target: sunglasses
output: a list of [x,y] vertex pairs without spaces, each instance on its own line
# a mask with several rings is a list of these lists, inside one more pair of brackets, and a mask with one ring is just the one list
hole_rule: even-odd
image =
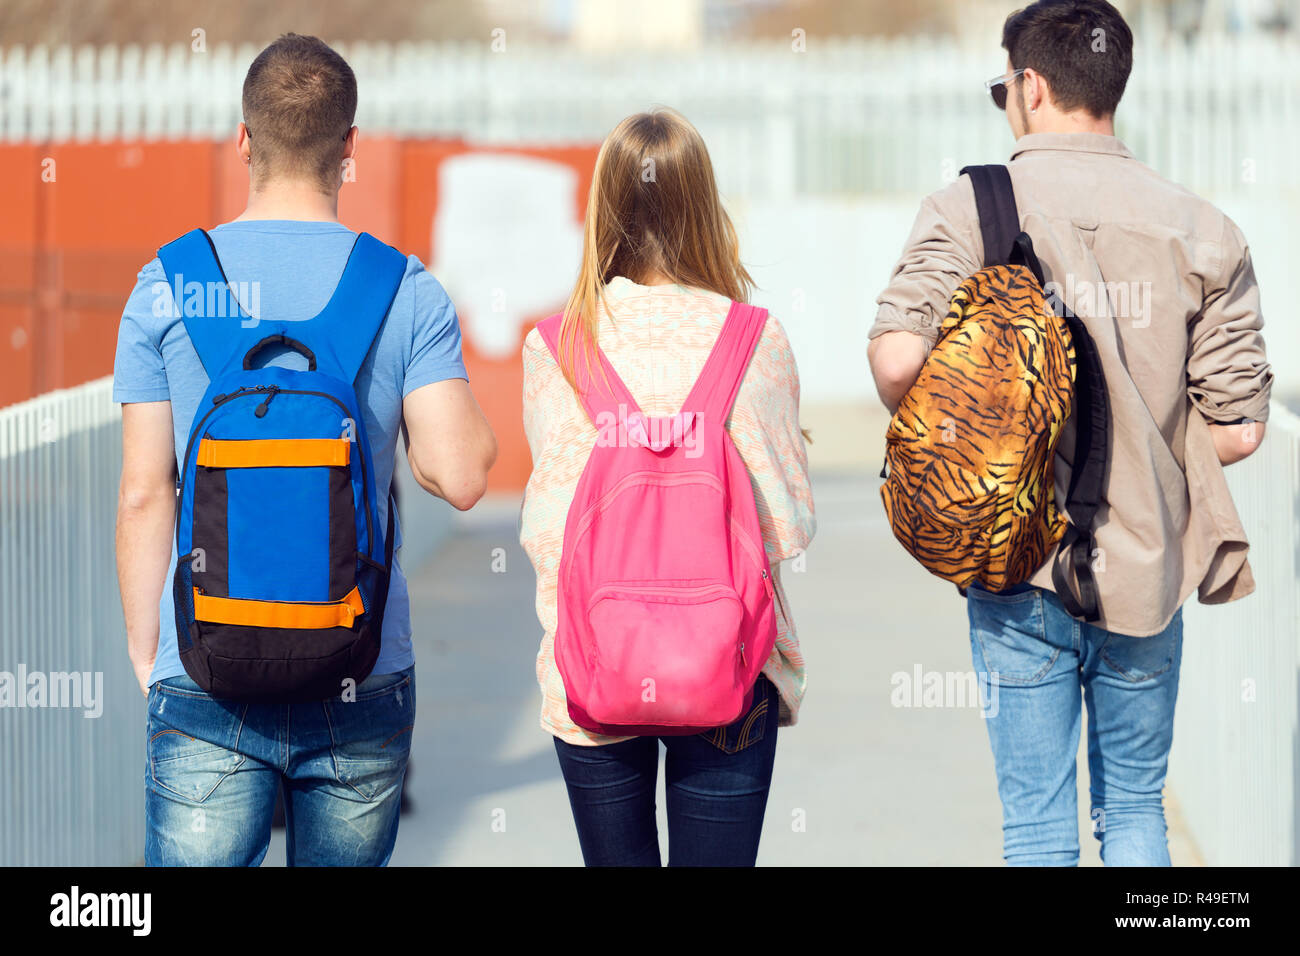
[[996,107],[1000,110],[1005,111],[1008,97],[1008,87],[1011,82],[1024,74],[1026,70],[1022,68],[987,81],[985,85]]

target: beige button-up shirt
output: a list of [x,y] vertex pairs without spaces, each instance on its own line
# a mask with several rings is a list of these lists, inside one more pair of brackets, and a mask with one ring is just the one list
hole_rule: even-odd
[[[1161,632],[1194,590],[1203,603],[1223,603],[1249,594],[1255,587],[1246,556],[1248,545],[1213,445],[1207,423],[1266,418],[1273,374],[1265,356],[1258,291],[1246,242],[1238,227],[1217,208],[1144,165],[1115,137],[1080,133],[1026,135],[1017,142],[1009,167],[1023,229],[1031,236],[1049,284],[1086,324],[1099,349],[1112,407],[1110,463],[1096,524],[1094,562],[1105,629],[1138,637]],[[956,286],[983,265],[983,249],[971,182],[966,176],[926,198],[885,292],[870,337],[901,329],[921,335],[932,347]],[[1062,433],[1055,470],[1057,502],[1063,507],[1073,459],[1074,433],[1071,424]],[[1052,589],[1050,561],[1030,579],[1033,585]]]

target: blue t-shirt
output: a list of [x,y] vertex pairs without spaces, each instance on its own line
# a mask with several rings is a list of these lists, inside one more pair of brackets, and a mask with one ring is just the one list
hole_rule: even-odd
[[[439,381],[467,377],[462,358],[459,325],[455,310],[443,288],[415,256],[409,256],[406,272],[389,313],[358,376],[355,386],[372,452],[380,527],[387,519],[387,489],[391,483],[404,397],[417,388]],[[330,300],[357,235],[339,223],[283,220],[230,222],[208,231],[228,279],[236,289],[257,282],[259,319],[270,321],[302,321],[314,317]],[[175,307],[161,262],[156,258],[143,268],[121,318],[114,368],[114,401],[122,403],[170,401],[178,459],[185,451],[195,414],[209,381]],[[395,558],[375,675],[397,672],[414,664],[408,592],[404,574]],[[176,561],[174,534],[171,563],[161,602],[159,645],[150,683],[185,674],[178,652],[171,583]],[[305,369],[305,357],[283,349],[266,363]],[[402,545],[399,524],[395,547]]]

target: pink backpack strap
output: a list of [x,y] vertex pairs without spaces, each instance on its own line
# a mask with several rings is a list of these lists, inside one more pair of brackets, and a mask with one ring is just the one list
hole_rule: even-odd
[[768,310],[737,302],[733,302],[714,346],[683,407],[683,412],[695,412],[720,424],[725,425],[768,316]]
[[[624,405],[626,416],[641,410],[624,383],[614,370],[603,351],[597,346],[597,355],[609,386],[590,375],[585,363],[580,359],[575,370],[575,377],[578,384],[578,396],[592,422],[596,424],[600,413],[607,412],[619,419],[619,405]],[[536,327],[559,365],[559,349],[559,339],[563,313],[557,313],[538,323]]]

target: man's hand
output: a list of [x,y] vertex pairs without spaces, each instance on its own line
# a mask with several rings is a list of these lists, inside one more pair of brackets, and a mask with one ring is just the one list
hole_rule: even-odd
[[898,330],[885,333],[871,340],[868,347],[868,358],[879,396],[892,415],[896,412],[901,400],[918,376],[929,354],[929,347],[921,335],[907,331]]
[[170,560],[176,496],[175,452],[170,401],[123,404],[123,463],[120,483],[116,531],[117,570],[127,632],[128,654],[144,695],[148,693],[148,680],[157,652],[159,636],[159,607]]
[[403,401],[403,420],[407,437],[407,456],[414,477],[424,489],[462,511],[470,509],[486,491],[487,474],[497,457],[497,441],[465,379],[450,379],[416,388]]
[[[131,662],[137,681],[144,696],[148,697],[149,687],[149,678],[154,668],[155,658],[151,654],[147,659],[131,655]],[[156,647],[158,637],[155,636],[154,642]]]

